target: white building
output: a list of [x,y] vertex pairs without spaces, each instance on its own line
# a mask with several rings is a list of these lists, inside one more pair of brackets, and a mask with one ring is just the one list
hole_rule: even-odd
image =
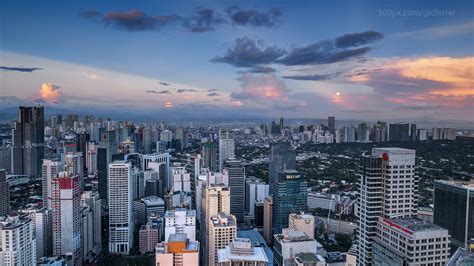
[[237,234],[237,224],[235,216],[223,213],[220,213],[216,216],[212,216],[208,221],[208,233],[207,237],[208,243],[206,250],[207,252],[206,261],[206,265],[216,265],[218,262],[218,251],[224,248],[232,241],[236,238]]
[[36,258],[39,259],[43,257],[52,255],[52,219],[52,210],[51,210],[44,207],[40,208],[29,208],[21,211],[28,214],[32,222],[33,228],[33,233],[36,240]]
[[315,254],[317,249],[318,242],[313,238],[309,237],[306,233],[300,231],[296,231],[289,229],[283,229],[282,234],[275,234],[273,244],[274,242],[273,253],[273,265],[295,265],[295,260],[298,256],[298,254],[304,253],[308,253]]
[[377,225],[377,237],[373,245],[373,264],[378,265],[445,265],[450,255],[450,236],[447,229],[441,227],[417,218],[406,217],[395,218],[391,219],[379,217]]
[[0,217],[0,265],[4,266],[27,265],[36,265],[36,243],[33,231],[33,226],[31,220],[28,216],[28,214],[24,214],[20,215],[15,213],[6,216]]
[[87,142],[86,147],[86,167],[87,169],[89,174],[92,174],[97,172],[97,150],[99,146],[98,145],[96,142]]
[[176,166],[172,166],[174,167],[171,167],[172,189],[174,191],[178,191],[191,192],[191,179],[190,175],[191,174],[186,171],[185,167]]
[[101,240],[102,233],[101,220],[101,202],[97,191],[84,191],[82,194],[83,219],[84,253],[84,258],[90,258],[93,253],[98,254],[100,251],[102,243]]
[[253,246],[252,242],[247,238],[236,238],[227,246],[225,248],[218,251],[218,266],[244,265],[247,266],[253,265],[256,266],[264,266],[269,265],[269,261],[264,251],[263,247],[257,247]]
[[172,234],[185,233],[190,241],[196,241],[196,210],[189,210],[182,208],[177,208],[176,210],[172,210],[166,211],[164,216],[165,232],[165,241],[168,241],[169,236]]
[[235,158],[235,141],[234,132],[231,130],[220,129],[219,132],[219,169],[222,170],[224,161],[229,158]]
[[115,162],[110,164],[109,165],[108,172],[109,182],[108,193],[109,215],[109,253],[115,253],[128,254],[133,244],[133,232],[132,209],[132,185],[131,164],[123,162]]
[[245,211],[249,214],[253,216],[255,208],[255,203],[258,202],[262,202],[265,197],[269,195],[269,185],[264,182],[261,180],[254,177],[249,177],[246,181],[246,187],[245,194],[246,192],[245,207]]
[[43,206],[47,207],[47,208],[51,209],[51,195],[52,187],[51,189],[52,181],[53,177],[57,176],[59,172],[64,171],[64,165],[61,161],[57,160],[48,159],[44,159],[42,165],[42,186]]
[[306,233],[309,237],[314,238],[315,234],[315,218],[313,215],[301,213],[291,213],[289,216],[289,229]]
[[83,176],[83,163],[82,152],[67,152],[64,157],[66,170],[70,175],[77,175],[81,177]]
[[307,204],[309,209],[316,209],[320,208],[321,209],[330,210],[333,212],[335,212],[337,204],[338,204],[340,200],[340,196],[336,194],[331,194],[316,192],[309,192],[307,196]]

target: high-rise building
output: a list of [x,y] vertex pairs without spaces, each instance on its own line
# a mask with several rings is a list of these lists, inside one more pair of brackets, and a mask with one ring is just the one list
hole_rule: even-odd
[[334,134],[335,126],[335,117],[333,116],[329,116],[328,119],[328,130],[333,134]]
[[225,167],[225,171],[228,175],[230,194],[230,213],[234,215],[239,223],[244,221],[245,205],[245,169],[242,165],[241,161],[230,158],[226,162]]
[[218,262],[218,251],[224,248],[232,241],[237,237],[237,224],[235,216],[220,212],[217,216],[213,216],[207,221],[208,225],[208,229],[207,240],[208,240],[207,249],[206,265],[216,265]]
[[77,151],[82,153],[82,161],[83,171],[86,171],[86,165],[87,147],[87,143],[89,142],[90,136],[88,133],[80,133],[76,134],[77,147]]
[[474,243],[474,179],[469,182],[436,180],[434,184],[434,216],[433,223],[447,229],[449,232],[454,249],[458,247],[469,248],[470,244]]
[[287,228],[297,231],[301,231],[303,232],[311,238],[315,238],[315,218],[313,215],[302,213],[291,213],[289,216],[289,227]]
[[28,215],[29,214],[23,214],[13,213],[6,216],[0,216],[0,265],[10,266],[11,265],[36,265],[36,243],[33,231],[33,225]]
[[278,181],[274,183],[273,203],[272,220],[272,234],[280,234],[283,228],[288,228],[288,222],[289,214],[294,212],[307,211],[307,183],[300,173],[294,170],[284,170],[279,176]]
[[12,168],[12,156],[11,145],[4,142],[0,142],[0,169],[5,169],[7,173],[12,173],[11,166]]
[[112,161],[112,155],[118,153],[118,144],[116,138],[116,132],[114,131],[103,131],[101,134],[100,147],[106,149],[107,156],[106,159],[107,164],[111,163]]
[[176,192],[177,191],[191,192],[191,180],[190,173],[187,172],[185,167],[174,166],[170,168],[171,170],[172,187],[172,191]]
[[35,177],[41,177],[41,166],[44,155],[44,107],[27,107],[21,106],[19,109],[19,116],[18,121],[14,123],[14,127],[12,130],[12,172],[15,174],[29,175]]
[[150,221],[140,227],[139,234],[139,250],[142,254],[154,251],[156,246],[160,241],[160,230],[156,224]]
[[387,126],[386,122],[384,122],[378,121],[374,126],[374,141],[377,142],[386,142],[387,140]]
[[42,165],[42,187],[43,205],[49,209],[53,208],[51,207],[52,190],[52,181],[54,177],[55,179],[60,172],[64,171],[64,165],[61,161],[52,159],[44,159]]
[[53,210],[53,256],[71,256],[74,263],[74,265],[79,265],[83,258],[83,254],[81,209],[81,179],[79,175],[74,176],[69,174],[66,172],[60,172],[57,176],[52,179],[51,205]]
[[275,234],[273,242],[274,242],[273,251],[273,265],[279,265],[277,266],[288,265],[318,265],[316,264],[304,264],[300,262],[302,264],[297,264],[297,258],[304,254],[316,254],[317,246],[318,242],[314,238],[310,237],[303,232],[289,229],[283,229],[282,233]]
[[102,234],[101,211],[101,201],[99,195],[97,191],[84,191],[81,196],[83,212],[87,217],[83,223],[84,247],[84,258],[91,258],[93,254],[99,254],[101,249],[102,243]]
[[83,165],[82,152],[67,152],[64,157],[65,163],[65,171],[66,171],[71,175],[77,175],[81,177],[83,176]]
[[217,163],[217,150],[215,142],[207,142],[202,144],[202,150],[201,154],[203,159],[202,166],[202,167],[207,168],[211,171],[213,171],[213,172],[218,170]]
[[263,247],[254,246],[250,239],[246,238],[236,238],[229,243],[226,247],[218,251],[218,266],[246,265],[247,266],[253,265],[257,266],[264,266],[269,265],[269,261],[266,255]]
[[360,123],[357,128],[357,141],[363,143],[365,143],[369,141],[369,131],[367,123]]
[[104,204],[107,202],[108,196],[108,176],[107,178],[108,173],[107,152],[107,148],[97,148],[97,167],[98,183],[98,187],[99,195],[101,199]]
[[133,232],[132,209],[132,171],[130,163],[120,162],[115,162],[108,165],[108,173],[109,180],[108,193],[109,219],[109,253],[115,253],[128,254],[133,244]]
[[269,184],[270,194],[273,194],[273,187],[274,183],[278,180],[278,175],[285,170],[296,170],[296,152],[290,148],[290,144],[285,142],[279,142],[277,143],[271,143],[270,146],[269,171]]
[[272,232],[273,228],[272,224],[273,210],[273,200],[272,196],[267,196],[264,200],[263,231],[263,236],[267,243],[267,244],[271,244],[273,240],[273,236]]
[[264,182],[261,180],[254,177],[249,177],[246,179],[245,200],[245,209],[246,213],[254,215],[255,204],[258,202],[262,202],[265,197],[269,195],[269,185]]
[[400,142],[409,141],[410,138],[409,135],[410,132],[408,123],[392,123],[394,124],[389,124],[388,139],[391,142]]
[[52,232],[52,210],[44,207],[37,208],[33,207],[26,209],[22,210],[23,213],[27,213],[32,221],[34,237],[36,241],[36,259],[38,260],[43,257],[48,257],[52,256],[53,239]]
[[152,153],[153,142],[152,141],[152,130],[150,127],[146,127],[143,131],[143,152],[144,154],[148,154]]
[[179,233],[170,235],[168,242],[157,243],[155,254],[156,256],[156,266],[173,265],[199,266],[199,252],[200,246],[199,242],[195,241],[190,241],[184,233]]
[[190,241],[196,241],[196,210],[189,210],[182,208],[178,208],[175,210],[167,210],[164,216],[165,234],[165,241],[168,241],[168,239],[171,234],[182,233],[186,233],[187,237]]
[[224,161],[230,158],[235,158],[235,136],[233,131],[232,130],[220,129],[219,132],[219,169],[222,170],[224,165]]
[[411,124],[410,127],[410,140],[412,141],[416,141],[418,139],[417,136],[417,128],[416,124]]
[[9,185],[6,179],[6,173],[5,169],[0,169],[0,216],[6,216],[10,210],[10,198]]
[[281,135],[284,136],[285,132],[285,127],[284,118],[282,115],[280,118],[280,125],[279,123],[280,131]]
[[359,175],[358,218],[357,246],[358,248],[358,264],[363,265],[367,265],[372,263],[372,245],[376,236],[377,222],[379,217],[390,219],[400,217],[411,217],[416,214],[417,206],[417,196],[418,178],[415,165],[415,150],[396,148],[372,148],[372,155],[365,155],[360,158]]
[[96,142],[87,142],[86,147],[86,167],[89,174],[97,173],[97,163],[98,157],[97,152],[98,146]]

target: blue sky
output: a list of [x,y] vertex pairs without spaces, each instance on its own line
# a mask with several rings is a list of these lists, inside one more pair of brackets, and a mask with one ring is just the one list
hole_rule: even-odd
[[[70,108],[97,107],[114,109],[118,107],[147,112],[174,112],[185,115],[192,114],[206,115],[212,113],[275,116],[282,114],[288,117],[323,117],[329,115],[348,118],[400,118],[424,116],[473,120],[473,87],[474,7],[472,1],[336,1],[229,1],[140,1],[71,1],[67,3],[56,1],[2,1],[0,8],[0,97],[14,96],[20,101],[38,101],[48,105]],[[339,45],[337,37],[344,37],[347,43]],[[256,68],[265,69],[265,73],[254,73]]]

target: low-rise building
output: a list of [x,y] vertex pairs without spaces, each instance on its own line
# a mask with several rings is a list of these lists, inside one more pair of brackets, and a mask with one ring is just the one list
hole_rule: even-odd
[[158,243],[155,250],[156,260],[156,266],[186,265],[187,266],[199,266],[199,242],[188,240],[186,234],[181,233],[170,235],[168,242]]
[[244,238],[237,238],[230,242],[225,248],[218,250],[218,266],[230,266],[234,265],[249,266],[264,266],[269,265],[269,261],[265,254],[264,248],[260,247],[254,247],[250,239]]

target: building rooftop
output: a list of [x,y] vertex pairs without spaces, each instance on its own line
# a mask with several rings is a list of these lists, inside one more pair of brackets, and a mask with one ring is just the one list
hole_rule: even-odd
[[458,248],[456,251],[449,260],[446,265],[447,266],[465,266],[474,265],[474,252],[470,252],[470,251],[464,248]]
[[187,238],[187,234],[183,233],[177,233],[175,234],[170,234],[169,239],[168,237],[168,242],[186,242]]
[[439,226],[429,222],[413,217],[404,217],[402,218],[395,218],[393,219],[381,218],[385,223],[389,225],[394,226],[408,233],[422,232],[437,231],[447,231],[447,230]]
[[304,253],[299,253],[295,255],[295,261],[296,261],[300,264],[306,265],[306,263],[311,263],[311,265],[315,265],[315,263],[322,262],[326,261],[320,256],[315,255],[317,254],[306,252],[302,252]]
[[165,205],[164,200],[157,196],[149,196],[142,198],[142,202],[146,205],[148,206]]
[[223,249],[218,250],[218,261],[219,263],[235,261],[240,261],[238,262],[246,261],[255,262],[253,261],[264,262],[269,262],[264,250],[262,247],[254,247],[252,244],[250,239],[242,238],[237,238]]
[[170,210],[166,211],[165,216],[165,218],[173,217],[177,216],[177,213],[185,213],[185,216],[190,217],[196,217],[196,210],[191,210],[183,208],[177,208],[174,210]]
[[224,213],[221,212],[216,216],[209,218],[211,219],[214,226],[215,227],[236,226],[236,219],[234,215],[228,215]]
[[469,180],[471,181],[450,180],[435,180],[436,183],[439,183],[453,186],[470,190],[474,190],[474,179]]
[[267,258],[268,258],[269,262],[273,262],[273,253],[272,249],[268,247],[266,242],[262,235],[255,229],[251,230],[238,230],[237,233],[237,237],[240,238],[246,238],[250,240],[255,247],[261,247],[263,248]]
[[275,237],[283,242],[287,243],[294,242],[311,241],[315,241],[315,240],[311,238],[305,233],[301,231],[294,230],[286,228],[284,228],[282,234],[276,234]]

